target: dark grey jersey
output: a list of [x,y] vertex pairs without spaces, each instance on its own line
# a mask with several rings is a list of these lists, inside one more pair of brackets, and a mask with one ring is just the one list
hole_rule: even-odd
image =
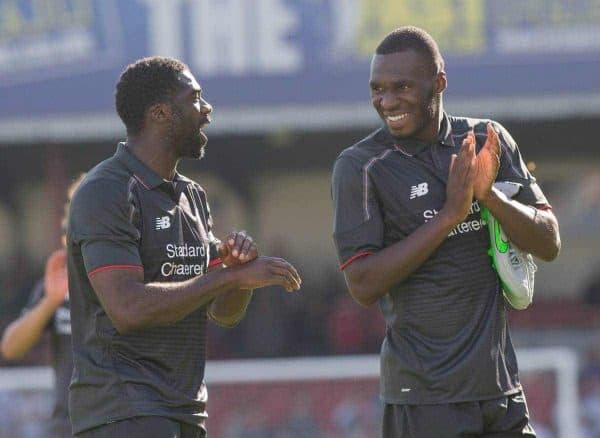
[[[54,394],[54,404],[48,436],[57,438],[65,436],[71,428],[68,409],[68,389],[71,378],[73,366],[71,340],[70,304],[68,295],[64,301],[56,310],[45,329],[51,335],[52,365],[55,377]],[[36,285],[31,293],[23,313],[31,311],[45,295],[43,278]]]
[[70,209],[68,233],[68,262],[71,297],[74,369],[70,392],[70,407],[74,433],[121,419],[149,415],[162,416],[191,424],[199,424],[205,417],[206,390],[204,380],[206,321],[206,308],[201,308],[173,325],[148,329],[127,335],[119,334],[112,324],[91,286],[89,278],[105,269],[143,269],[144,282],[163,282],[180,281],[204,274],[210,264],[218,260],[218,241],[213,237],[211,218],[205,194],[199,185],[178,174],[172,182],[165,181],[142,163],[121,143],[115,156],[101,163],[89,172],[74,195]]
[[[516,392],[520,389],[515,355],[508,330],[505,309],[499,282],[487,253],[489,243],[486,225],[481,219],[480,206],[475,200],[466,219],[455,227],[444,242],[425,263],[401,283],[394,286],[379,302],[388,327],[381,353],[381,395],[386,403],[418,404],[441,403],[489,399]],[[334,208],[334,238],[342,269],[358,257],[366,256],[400,241],[438,214],[446,201],[446,183],[451,155],[457,152],[468,130],[475,130],[478,151],[486,140],[486,120],[450,117],[445,115],[438,141],[432,145],[411,141],[396,142],[383,127],[339,155],[334,167],[332,185]],[[547,204],[546,199],[526,167],[515,142],[500,124],[493,122],[500,133],[502,156],[498,180],[520,182],[524,187],[516,200],[531,205]]]

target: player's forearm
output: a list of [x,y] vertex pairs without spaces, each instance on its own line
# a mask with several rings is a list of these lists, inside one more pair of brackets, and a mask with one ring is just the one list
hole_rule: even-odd
[[174,324],[198,309],[208,304],[218,296],[239,289],[236,273],[232,271],[216,271],[183,282],[163,283],[145,283],[129,281],[118,286],[119,293],[118,302],[103,302],[103,305],[115,327],[120,333],[128,333],[149,328]]
[[551,261],[555,259],[560,251],[561,243],[558,224],[554,215],[549,211],[540,210],[509,199],[495,189],[487,201],[482,202],[499,222],[510,241],[522,250],[530,253],[546,261]]
[[367,306],[374,304],[380,298],[389,292],[392,287],[404,281],[427,260],[436,249],[442,244],[457,222],[457,218],[453,218],[442,210],[436,217],[424,224],[404,239],[372,255],[357,259],[346,268],[345,275],[350,292],[354,299],[361,304]]
[[0,346],[2,356],[8,360],[16,360],[22,358],[40,339],[46,326],[57,308],[44,296],[38,304],[29,311],[9,325],[4,332]]
[[209,306],[208,311],[209,317],[219,325],[230,328],[238,324],[244,316],[247,308],[251,300],[253,291],[251,290],[236,290],[222,294],[215,298]]

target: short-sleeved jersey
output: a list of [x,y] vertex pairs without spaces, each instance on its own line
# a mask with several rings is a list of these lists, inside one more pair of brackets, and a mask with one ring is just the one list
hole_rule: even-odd
[[129,334],[120,334],[112,324],[93,289],[88,279],[103,269],[143,269],[144,283],[181,281],[204,274],[211,263],[218,262],[218,240],[213,236],[211,218],[205,193],[197,183],[177,174],[172,182],[164,180],[135,157],[124,144],[119,144],[116,154],[91,170],[80,185],[71,202],[67,237],[69,279],[71,298],[74,368],[70,391],[70,408],[74,433],[122,419],[150,415],[167,417],[185,423],[199,425],[206,416],[205,407],[207,396],[204,381],[206,322],[206,307],[200,308],[175,324],[147,329]]
[[[505,307],[499,282],[488,255],[489,241],[487,228],[480,214],[481,206],[474,200],[467,218],[453,229],[447,238],[425,262],[404,281],[395,286],[378,301],[388,327],[381,351],[381,396],[386,403],[407,404],[445,403],[494,398],[520,391],[516,359],[507,325]],[[444,114],[438,141],[432,144],[409,141],[396,142],[384,126],[340,154],[335,163],[332,182],[332,195],[334,203],[334,239],[342,269],[357,258],[371,254],[402,240],[439,213],[446,200],[446,184],[451,156],[457,153],[468,130],[474,130],[479,151],[487,138],[486,120],[451,117]],[[500,134],[502,152],[498,180],[518,182],[524,186],[516,200],[529,205],[547,204],[546,199],[525,165],[515,142],[500,124],[492,122]]]
[[[49,437],[63,438],[65,431],[71,430],[68,408],[68,390],[73,367],[71,339],[70,304],[68,295],[65,300],[58,307],[44,330],[50,333],[52,354],[52,365],[55,377],[54,390],[54,404],[49,432]],[[27,304],[23,310],[23,314],[32,310],[44,296],[44,283],[43,278],[35,285],[30,294]]]

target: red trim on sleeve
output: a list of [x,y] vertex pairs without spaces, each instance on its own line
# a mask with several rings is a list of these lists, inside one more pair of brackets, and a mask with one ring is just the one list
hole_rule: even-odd
[[347,260],[342,264],[340,266],[340,271],[343,271],[346,267],[357,259],[366,256],[371,255],[374,253],[372,252],[362,252],[354,255]]
[[210,261],[208,266],[209,268],[214,266],[217,265],[222,264],[222,260],[220,257],[215,259],[211,261]]
[[536,208],[540,210],[546,211],[551,210],[553,210],[552,206],[548,204],[536,204]]
[[100,272],[108,270],[119,269],[136,269],[143,270],[143,266],[137,265],[107,265],[100,267],[96,268],[88,273],[88,278]]

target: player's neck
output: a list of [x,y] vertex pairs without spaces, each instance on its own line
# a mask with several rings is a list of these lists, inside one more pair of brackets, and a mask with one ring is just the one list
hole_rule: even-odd
[[157,136],[140,134],[138,135],[128,135],[127,140],[127,147],[139,160],[165,180],[171,181],[174,177],[177,164],[179,160],[175,153],[174,148],[170,147],[164,140]]
[[414,140],[429,143],[436,143],[439,137],[442,124],[443,116],[443,112],[441,104],[435,112],[430,124],[421,132],[419,136],[415,137]]

